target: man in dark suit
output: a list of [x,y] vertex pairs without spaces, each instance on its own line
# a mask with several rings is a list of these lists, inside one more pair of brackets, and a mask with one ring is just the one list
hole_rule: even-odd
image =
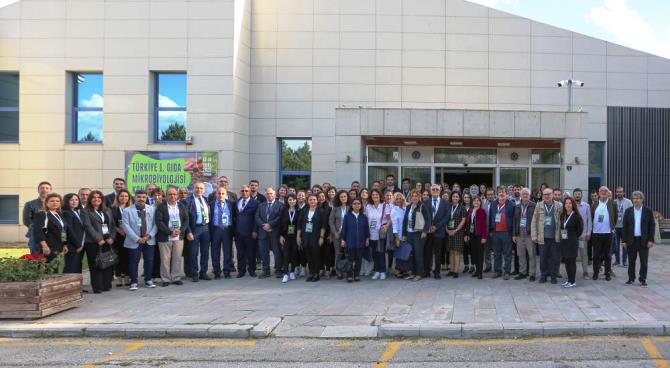
[[[431,187],[431,198],[424,204],[429,210],[432,221],[432,225],[429,232],[424,253],[424,273],[423,277],[429,277],[434,255],[434,266],[433,273],[435,279],[441,279],[440,270],[443,254],[443,244],[447,235],[445,229],[448,219],[447,208],[451,206],[444,200],[440,196],[440,184],[433,184]],[[452,273],[458,270],[451,270]]]
[[223,250],[223,270],[224,278],[230,279],[231,266],[232,247],[234,232],[234,202],[228,199],[228,193],[224,186],[219,186],[215,193],[218,198],[210,203],[210,211],[213,215],[210,223],[211,245],[211,257],[215,280],[221,278],[221,253]]
[[238,278],[244,277],[248,270],[250,276],[255,277],[256,261],[257,235],[255,221],[255,217],[258,205],[258,202],[250,197],[251,190],[248,185],[243,185],[240,194],[240,198],[237,202],[234,208],[234,215],[235,243],[237,252]]
[[[189,229],[193,236],[193,240],[189,242],[189,248],[190,274],[194,283],[200,280],[211,280],[207,275],[210,241],[209,225],[210,219],[210,214],[209,207],[204,196],[205,187],[203,182],[197,182],[193,184],[193,193],[188,199],[184,201],[189,215]],[[198,252],[200,252],[200,269],[198,269]]]
[[275,190],[271,187],[267,187],[265,196],[268,202],[260,203],[256,212],[255,221],[258,232],[259,245],[263,271],[259,278],[265,278],[270,276],[270,258],[269,253],[271,249],[274,255],[275,269],[275,273],[278,278],[283,276],[282,271],[282,259],[279,244],[279,225],[282,206],[280,202],[275,200]]
[[107,207],[111,207],[113,205],[117,195],[119,191],[126,188],[126,183],[125,179],[121,178],[115,178],[113,182],[113,184],[114,192],[111,193],[105,196],[105,203]]
[[38,183],[38,198],[25,203],[22,216],[24,226],[28,228],[26,235],[28,239],[28,245],[31,253],[35,253],[40,250],[40,246],[35,241],[33,235],[33,220],[36,214],[43,211],[43,204],[46,197],[52,190],[52,185],[46,181]]
[[639,254],[640,260],[639,281],[642,287],[647,287],[646,281],[649,249],[651,249],[654,245],[655,224],[652,210],[643,205],[644,201],[644,194],[638,190],[632,193],[633,207],[628,208],[625,212],[623,217],[622,244],[628,253],[628,280],[626,284],[633,284],[635,280],[636,261]]
[[260,185],[258,180],[254,179],[253,179],[249,181],[250,197],[259,203],[262,203],[266,201],[266,199],[264,195],[260,193],[259,192],[259,187]]
[[505,186],[497,186],[498,199],[493,201],[489,205],[489,230],[492,234],[492,242],[494,253],[494,269],[495,273],[493,278],[498,278],[502,276],[504,280],[509,280],[509,276],[511,272],[512,256],[512,244],[514,205],[512,201],[507,199],[507,194]]
[[[217,179],[217,188],[222,188],[226,189],[227,193],[227,199],[233,202],[237,202],[237,195],[229,189],[229,181],[227,177],[226,176],[222,176]],[[218,199],[217,191],[215,189],[213,192],[209,194],[208,198],[208,202],[210,202],[214,201]]]

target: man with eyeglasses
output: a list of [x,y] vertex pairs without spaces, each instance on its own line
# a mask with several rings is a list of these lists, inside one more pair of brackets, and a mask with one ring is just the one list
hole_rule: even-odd
[[250,197],[251,191],[249,186],[243,185],[240,192],[240,197],[234,208],[234,215],[235,243],[237,252],[238,278],[244,277],[247,271],[251,277],[256,277],[256,260],[257,238],[255,219],[256,212],[259,205],[257,201]]
[[545,283],[550,276],[552,284],[557,284],[558,270],[559,263],[558,248],[560,229],[560,213],[562,209],[560,202],[554,200],[553,193],[550,188],[545,188],[542,193],[543,197],[543,201],[538,204],[533,216],[531,224],[531,239],[539,245],[540,255],[540,267],[541,275],[539,283]]
[[282,209],[282,205],[275,197],[275,192],[273,187],[267,187],[265,196],[268,201],[260,204],[256,212],[255,221],[259,236],[258,243],[259,241],[260,256],[262,263],[262,273],[258,278],[265,278],[270,277],[270,251],[274,253],[275,275],[279,278],[283,276],[282,268],[283,264],[279,244],[279,225]]
[[605,186],[601,186],[598,192],[598,201],[591,206],[591,214],[593,221],[593,228],[591,237],[593,249],[593,280],[598,280],[600,270],[601,262],[604,262],[605,274],[605,280],[611,281],[611,259],[610,252],[613,234],[617,221],[617,209],[615,204],[610,198],[610,190]]
[[[441,189],[440,184],[433,184],[430,189],[431,193],[431,198],[424,204],[429,210],[433,225],[430,228],[424,252],[424,274],[422,277],[429,277],[434,255],[434,264],[433,273],[435,279],[441,279],[440,270],[443,256],[442,252],[443,248],[442,246],[447,235],[446,230],[447,221],[449,220],[447,211],[450,206],[440,195]],[[451,270],[451,272],[458,272],[458,270]]]
[[498,199],[490,203],[489,216],[489,226],[490,230],[493,234],[492,239],[492,243],[494,251],[494,269],[495,273],[493,278],[498,278],[502,276],[504,280],[509,280],[511,271],[512,261],[512,244],[514,205],[512,201],[507,199],[507,189],[503,186],[498,186],[497,190],[498,194]]
[[[211,214],[205,196],[204,198],[205,186],[203,182],[199,181],[193,184],[193,193],[185,202],[189,215],[189,230],[192,232],[193,240],[189,242],[189,248],[190,274],[194,283],[200,280],[211,280],[207,274],[209,257],[210,239],[209,225],[211,218]],[[200,253],[200,266],[198,269],[198,253]]]
[[[230,201],[235,202],[237,201],[237,195],[229,189],[229,181],[226,176],[222,176],[217,179],[217,188],[222,188],[226,189],[227,197]],[[218,199],[218,193],[215,189],[208,197],[208,202],[210,203]]]
[[221,254],[223,251],[223,273],[225,279],[230,279],[231,266],[231,258],[233,238],[234,220],[233,214],[234,212],[234,202],[227,198],[227,191],[224,186],[219,186],[215,193],[218,198],[210,203],[210,211],[213,215],[210,224],[211,244],[210,248],[212,264],[215,279],[220,279],[222,270],[221,263]]

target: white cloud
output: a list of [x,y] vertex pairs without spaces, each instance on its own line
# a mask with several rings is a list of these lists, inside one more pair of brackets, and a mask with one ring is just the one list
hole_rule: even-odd
[[658,34],[650,24],[644,20],[638,12],[628,6],[625,0],[604,0],[602,5],[594,7],[587,16],[588,20],[605,31],[614,36],[616,42],[629,47],[641,50],[665,57],[670,59],[670,30],[667,30],[665,35]]
[[[163,119],[171,120],[176,118],[177,120],[184,121],[186,116],[186,113],[182,111],[160,111],[160,118]],[[166,96],[159,94],[158,98],[159,106],[162,107],[180,107],[175,101]]]
[[85,99],[80,102],[81,107],[103,107],[103,98],[101,95],[97,94],[92,94],[90,98],[89,99]]
[[161,95],[159,94],[158,98],[159,106],[162,107],[179,107],[177,103],[168,97],[167,96]]

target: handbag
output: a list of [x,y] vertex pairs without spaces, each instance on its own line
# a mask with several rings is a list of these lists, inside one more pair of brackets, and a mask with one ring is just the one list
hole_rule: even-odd
[[[384,224],[381,225],[379,232],[379,239],[381,240],[385,240],[387,237],[388,229],[390,226],[386,228],[386,230],[383,225],[386,225]],[[385,214],[385,210],[386,204],[385,202],[382,209],[382,218],[384,218]],[[391,225],[390,224],[390,220],[387,224]]]
[[104,270],[113,266],[118,263],[118,255],[111,250],[107,250],[103,251],[102,250],[95,256],[95,264],[98,269]]
[[415,218],[414,226],[414,230],[419,231],[423,231],[425,224],[425,220],[422,212],[423,204],[421,204],[419,208],[419,211],[416,211]]
[[336,270],[342,274],[352,272],[353,268],[352,262],[348,259],[346,255],[346,251],[343,251],[341,257],[336,263]]
[[400,247],[395,248],[394,253],[394,257],[398,260],[403,261],[407,261],[410,257],[411,252],[412,250],[412,246],[409,242],[405,241],[402,241]]

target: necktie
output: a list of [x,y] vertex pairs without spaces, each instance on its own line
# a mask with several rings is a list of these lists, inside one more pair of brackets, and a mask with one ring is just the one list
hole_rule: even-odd
[[434,210],[437,210],[437,199],[433,199],[433,206]]
[[273,202],[268,202],[268,204],[266,216],[266,221],[269,221],[270,212],[272,207]]
[[202,218],[202,224],[205,225],[206,223],[205,215],[206,211],[205,204],[202,198],[203,197],[198,197],[199,203],[200,203],[200,207]]
[[243,211],[246,205],[246,199],[244,199],[242,201],[242,205],[241,207],[243,208],[241,208]]

